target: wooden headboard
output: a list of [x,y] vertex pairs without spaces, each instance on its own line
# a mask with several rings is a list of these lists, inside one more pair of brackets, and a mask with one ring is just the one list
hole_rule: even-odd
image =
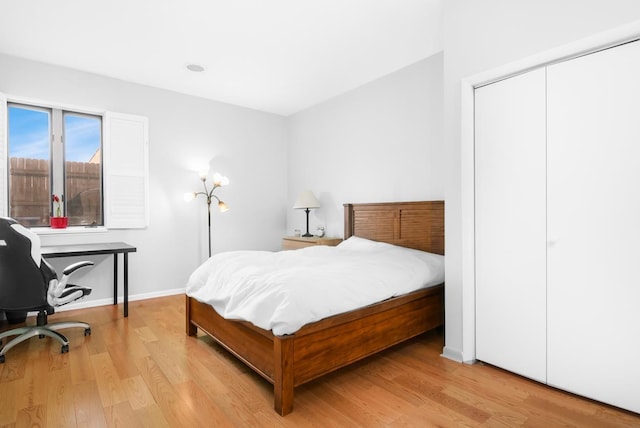
[[345,213],[344,234],[345,239],[355,236],[444,255],[444,201],[422,201],[414,202],[371,203],[355,204],[344,204]]

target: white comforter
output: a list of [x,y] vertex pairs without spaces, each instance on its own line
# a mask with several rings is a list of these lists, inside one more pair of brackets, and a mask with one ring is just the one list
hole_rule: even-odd
[[336,247],[315,246],[293,251],[270,252],[264,251],[237,251],[221,253],[213,256],[193,272],[186,287],[187,295],[212,306],[224,318],[248,321],[261,328],[272,331],[275,335],[292,334],[304,325],[340,313],[355,309],[416,290],[444,282],[444,260],[443,256],[353,237]]

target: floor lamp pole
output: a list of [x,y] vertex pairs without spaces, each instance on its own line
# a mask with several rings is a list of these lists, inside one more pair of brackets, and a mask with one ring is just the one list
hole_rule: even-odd
[[209,197],[207,201],[208,213],[208,244],[209,258],[211,258],[211,200]]
[[203,191],[197,192],[189,192],[184,194],[184,198],[187,202],[196,198],[200,195],[202,195],[206,198],[207,208],[208,241],[208,255],[210,259],[212,255],[211,221],[211,204],[214,199],[217,201],[217,206],[221,212],[226,212],[228,209],[227,205],[217,197],[214,193],[217,188],[229,184],[229,179],[218,174],[214,175],[214,180],[213,187],[209,190],[206,183],[206,173],[201,173],[200,178],[203,185]]

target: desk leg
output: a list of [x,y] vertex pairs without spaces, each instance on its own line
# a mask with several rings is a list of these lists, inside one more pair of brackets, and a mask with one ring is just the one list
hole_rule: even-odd
[[124,261],[124,317],[128,317],[128,253],[124,252],[126,253],[123,253]]
[[113,262],[114,270],[114,288],[113,297],[114,301],[113,304],[117,306],[118,282],[118,253],[114,253],[114,264]]

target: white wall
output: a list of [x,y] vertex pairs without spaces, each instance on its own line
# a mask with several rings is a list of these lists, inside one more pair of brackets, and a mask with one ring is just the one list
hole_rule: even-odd
[[[142,297],[184,288],[189,275],[207,256],[206,204],[202,197],[188,204],[182,199],[185,192],[200,190],[201,184],[196,171],[203,165],[211,164],[211,173],[218,171],[230,177],[231,185],[215,191],[231,208],[227,213],[214,212],[212,216],[213,238],[213,253],[234,249],[278,249],[285,230],[287,197],[286,176],[287,145],[286,118],[279,116],[63,68],[0,55],[0,92],[47,101],[147,116],[149,120],[150,154],[150,226],[143,230],[116,230],[101,234],[42,236],[43,244],[124,241],[136,246],[139,251],[129,256],[129,295]],[[91,257],[98,265],[87,274],[75,275],[77,282],[94,287],[90,300],[112,298],[112,256]],[[54,264],[58,270],[76,259],[57,259]]]
[[461,79],[516,61],[636,20],[640,19],[640,2],[632,0],[565,0],[560,2],[552,0],[532,1],[487,0],[480,2],[472,0],[447,0],[444,4],[444,53],[444,129],[446,165],[446,287],[445,293],[446,309],[446,339],[445,356],[460,360],[468,360],[473,353],[473,329],[469,319],[473,314],[463,303],[463,293],[473,294],[473,289],[462,282],[463,249],[462,219],[471,213],[461,211],[461,161],[466,154],[461,151],[461,119],[460,87]]
[[343,237],[343,203],[402,201],[444,199],[443,130],[443,54],[439,53],[363,86],[291,116],[290,121],[287,218],[287,234],[292,235],[294,229],[306,229],[304,211],[291,209],[299,192],[306,189],[312,190],[320,202],[321,208],[311,211],[309,230],[314,233],[318,225],[324,225],[328,236]]

